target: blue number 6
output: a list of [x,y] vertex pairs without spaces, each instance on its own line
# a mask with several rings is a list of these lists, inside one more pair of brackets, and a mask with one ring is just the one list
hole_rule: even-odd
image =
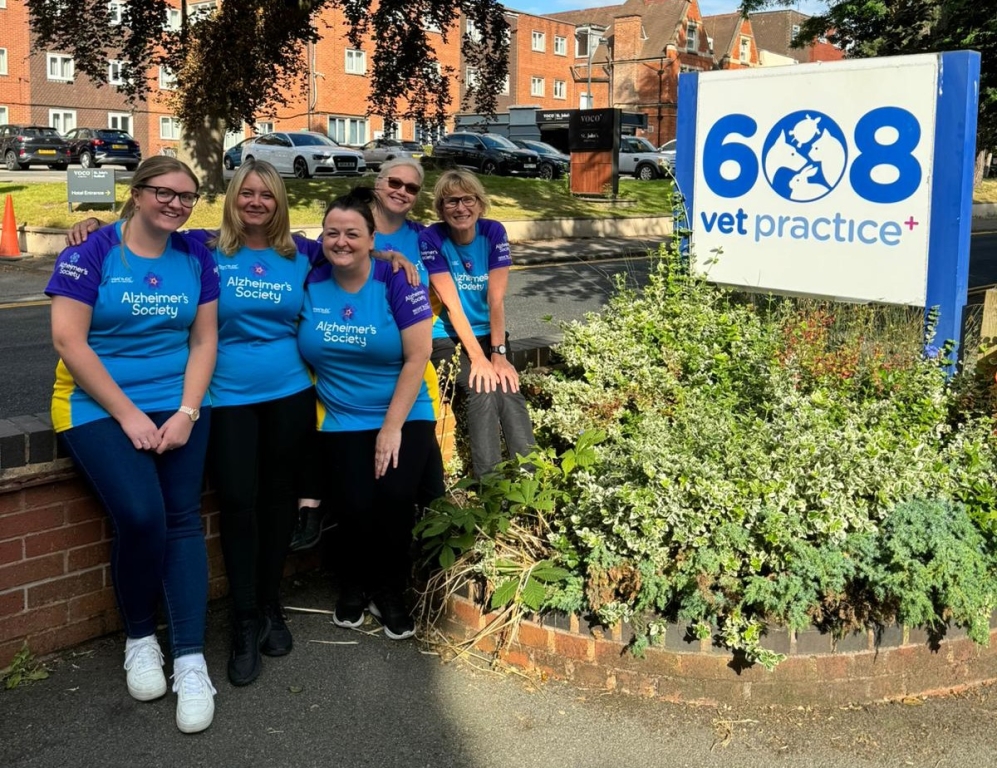
[[[746,194],[755,184],[759,170],[759,163],[752,149],[743,143],[727,140],[730,135],[752,137],[757,131],[757,122],[745,114],[731,114],[720,119],[711,128],[706,138],[703,150],[703,167],[704,179],[711,190],[720,197],[735,198]],[[721,174],[721,167],[724,163],[732,161],[738,165],[738,173],[734,178],[726,179]]]

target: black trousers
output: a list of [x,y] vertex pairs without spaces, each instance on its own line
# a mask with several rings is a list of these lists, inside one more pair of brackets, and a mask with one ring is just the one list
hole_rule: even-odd
[[[410,550],[416,505],[422,495],[435,485],[440,496],[443,489],[442,462],[435,434],[435,423],[428,421],[409,421],[404,424],[397,468],[390,468],[380,479],[374,477],[374,454],[378,430],[318,433],[321,464],[330,481],[322,497],[333,502],[340,523],[336,543],[337,568],[342,582],[371,595],[386,590],[400,592],[408,585],[412,567]],[[436,475],[434,482],[429,482],[429,475]]]
[[208,458],[220,508],[221,544],[235,610],[238,617],[250,616],[261,606],[277,601],[288,547],[297,519],[297,474],[307,438],[314,429],[316,414],[314,389],[310,389],[281,399],[243,406],[213,408]]

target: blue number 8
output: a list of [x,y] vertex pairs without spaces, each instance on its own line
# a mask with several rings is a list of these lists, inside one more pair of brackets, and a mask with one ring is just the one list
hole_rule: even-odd
[[[725,141],[732,133],[749,138],[757,132],[757,124],[755,120],[743,114],[731,114],[720,119],[711,128],[706,138],[703,151],[703,167],[704,179],[711,190],[720,197],[735,198],[746,194],[755,184],[759,170],[759,163],[752,149],[743,143]],[[725,179],[721,174],[721,166],[731,160],[739,166],[737,176],[732,179]]]
[[[850,169],[850,180],[853,190],[862,198],[874,203],[895,203],[909,198],[918,188],[922,179],[922,169],[917,159],[911,154],[920,141],[921,133],[919,122],[909,111],[896,107],[882,107],[870,111],[859,120],[855,128],[854,141],[859,153],[855,158]],[[898,177],[890,182],[882,183],[873,179],[872,172],[878,166],[889,166],[897,169]],[[899,136],[892,144],[880,144],[875,133],[882,128],[894,128]]]

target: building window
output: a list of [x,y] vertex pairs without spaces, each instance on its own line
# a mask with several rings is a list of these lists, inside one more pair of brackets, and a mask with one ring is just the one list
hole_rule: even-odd
[[177,86],[176,76],[165,67],[161,66],[159,73],[159,88],[162,90],[175,90]]
[[692,51],[698,50],[697,39],[697,26],[695,22],[689,22],[687,25],[687,50]]
[[576,36],[576,50],[575,54],[576,58],[588,58],[595,50],[598,46],[601,40],[600,36],[586,29],[579,32]]
[[567,52],[567,38],[555,35],[554,40],[554,55],[566,56]]
[[553,97],[556,99],[566,99],[566,81],[560,80],[554,80],[553,89]]
[[63,135],[69,131],[76,127],[76,112],[72,110],[49,110],[49,122],[50,126]]
[[179,140],[181,135],[181,126],[179,120],[174,117],[160,117],[160,138],[168,140]]
[[474,88],[477,84],[478,80],[477,75],[477,71],[475,67],[466,67],[465,74],[465,88],[468,89]]
[[[4,9],[8,6],[6,0],[0,0],[0,9]],[[4,110],[4,114],[6,114],[6,107],[1,108]],[[7,122],[5,117],[3,124]]]
[[346,73],[353,74],[362,75],[366,74],[366,55],[364,51],[351,49],[345,50],[345,69]]
[[108,128],[115,130],[120,130],[128,134],[132,134],[132,117],[130,113],[108,112]]
[[740,46],[739,57],[740,61],[746,63],[750,61],[750,38],[746,37],[740,37]]
[[[0,125],[3,125],[9,123],[9,111],[7,106],[0,106]],[[0,6],[1,7],[5,6]]]
[[255,123],[254,129],[255,135],[264,135],[274,132],[274,125],[272,121],[259,121]]
[[791,39],[795,38],[799,34],[801,29],[800,25],[794,24],[791,28]]
[[531,77],[531,96],[536,96],[543,97],[545,89],[544,78],[543,77]]
[[74,61],[71,56],[59,54],[47,54],[48,80],[71,82],[74,78]]
[[507,74],[504,80],[502,87],[499,93],[502,95],[508,96],[510,92],[510,80]]
[[545,37],[546,37],[544,32],[534,30],[532,33],[532,51],[544,52],[546,49]]
[[0,48],[0,75],[8,75],[7,48]]
[[113,85],[124,85],[124,80],[122,73],[123,62],[119,60],[108,60],[108,84]]
[[187,17],[192,21],[197,21],[209,17],[217,8],[217,2],[212,0],[208,2],[195,3],[187,6]]
[[176,31],[180,30],[181,26],[181,12],[179,9],[171,8],[167,8],[166,11],[167,16],[166,27],[171,30]]
[[108,22],[110,26],[119,25],[122,23],[123,15],[123,3],[116,0],[113,0],[107,4],[108,14]]
[[360,118],[336,117],[329,117],[328,124],[328,135],[340,144],[357,145],[364,144],[367,140],[367,120]]
[[472,42],[479,43],[483,40],[483,35],[476,25],[471,19],[466,19],[466,30],[465,34],[470,38]]
[[442,31],[439,25],[427,14],[423,14],[422,19],[422,26],[425,31],[433,33],[441,33]]

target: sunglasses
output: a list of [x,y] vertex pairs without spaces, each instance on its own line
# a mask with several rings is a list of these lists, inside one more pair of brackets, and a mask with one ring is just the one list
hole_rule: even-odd
[[419,194],[421,190],[421,186],[414,183],[406,182],[396,177],[386,177],[385,180],[390,189],[397,190],[404,188],[407,193],[414,196]]

